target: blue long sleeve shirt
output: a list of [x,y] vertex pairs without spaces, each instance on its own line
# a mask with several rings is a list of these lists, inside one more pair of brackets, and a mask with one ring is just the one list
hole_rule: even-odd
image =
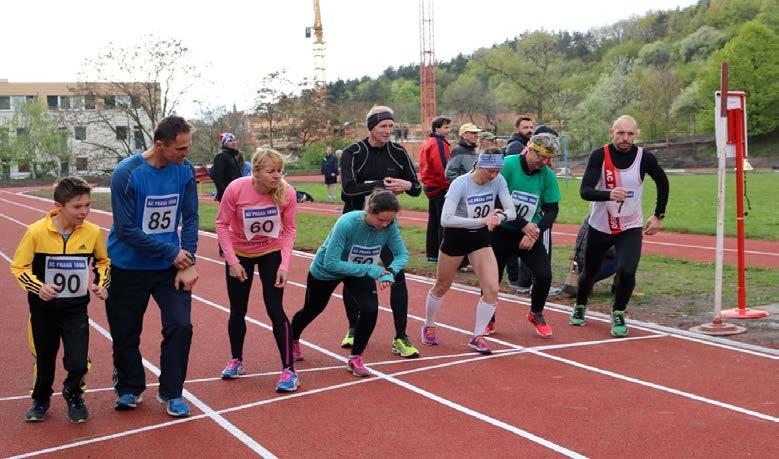
[[[198,240],[198,200],[194,168],[187,159],[181,165],[171,163],[161,168],[152,167],[140,153],[124,159],[113,172],[111,183],[111,199],[114,222],[108,238],[107,247],[113,265],[123,269],[140,270],[166,269],[171,266],[181,248],[195,254]],[[181,223],[181,239],[177,232]]]
[[381,282],[394,282],[394,276],[390,274],[382,275],[384,268],[378,265],[381,248],[386,244],[395,257],[390,267],[396,274],[408,263],[408,253],[396,221],[383,229],[377,229],[367,224],[364,211],[352,211],[341,216],[317,252],[310,268],[311,275],[321,280],[337,280],[346,277],[361,277],[368,276]]

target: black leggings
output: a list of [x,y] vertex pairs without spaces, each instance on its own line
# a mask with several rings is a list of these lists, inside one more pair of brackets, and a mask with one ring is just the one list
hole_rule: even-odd
[[283,368],[293,368],[292,339],[290,323],[283,309],[283,288],[274,287],[277,272],[281,262],[281,251],[276,251],[257,257],[238,257],[240,263],[246,272],[247,280],[243,282],[229,275],[229,267],[225,263],[227,290],[230,303],[230,313],[228,323],[228,331],[233,359],[243,359],[243,347],[246,330],[245,320],[254,271],[254,266],[257,265],[260,279],[262,284],[262,293],[267,313],[272,322],[273,332],[280,355]]
[[307,285],[304,305],[302,309],[295,314],[292,321],[293,339],[298,340],[306,327],[325,309],[332,294],[339,283],[344,282],[344,299],[349,297],[351,302],[358,307],[358,320],[356,318],[354,342],[352,349],[352,355],[361,355],[364,350],[375,327],[378,313],[378,300],[375,280],[369,277],[350,277],[334,280],[319,280],[309,272],[307,279]]
[[[403,269],[394,276],[394,283],[391,287],[390,294],[390,302],[393,315],[395,330],[395,338],[402,338],[406,336],[407,319],[408,309],[408,292],[405,280],[405,275]],[[355,295],[351,294],[349,284],[345,282],[343,292],[344,304],[350,329],[356,329],[360,310],[359,305],[354,301]],[[383,246],[381,252],[380,257],[385,267],[390,265],[395,258],[388,246]]]
[[603,233],[590,227],[586,235],[585,262],[584,270],[579,277],[579,285],[576,301],[578,305],[586,305],[589,296],[607,250],[612,246],[615,246],[617,266],[614,296],[613,311],[624,311],[632,294],[635,284],[635,276],[640,259],[643,233],[642,227],[632,228],[615,235]]
[[549,256],[540,237],[529,250],[519,250],[519,243],[523,235],[522,231],[505,229],[497,226],[492,235],[492,247],[497,261],[499,273],[499,283],[502,279],[504,267],[512,257],[519,257],[524,265],[528,267],[532,273],[533,281],[531,296],[531,311],[538,313],[542,312],[550,289],[552,276]]

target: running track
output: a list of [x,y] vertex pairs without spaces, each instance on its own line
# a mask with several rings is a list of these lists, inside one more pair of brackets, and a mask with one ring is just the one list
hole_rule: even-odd
[[[441,346],[422,349],[423,357],[415,360],[396,359],[388,352],[393,330],[390,312],[385,307],[365,356],[376,376],[358,380],[342,369],[346,353],[337,346],[346,326],[339,298],[303,334],[305,361],[297,365],[303,385],[296,394],[280,396],[271,391],[278,376],[278,358],[265,314],[257,301],[251,306],[246,344],[247,376],[229,383],[216,378],[230,354],[226,335],[227,299],[214,235],[201,233],[198,269],[202,277],[193,295],[194,336],[185,395],[193,407],[193,417],[181,420],[169,418],[155,399],[159,354],[159,315],[150,304],[141,346],[149,376],[145,402],[136,412],[117,413],[112,410],[110,337],[101,301],[92,301],[91,357],[94,365],[86,398],[93,417],[87,424],[69,425],[64,416],[64,401],[55,396],[47,422],[31,425],[21,421],[28,404],[31,362],[26,346],[26,296],[8,273],[0,278],[6,304],[0,339],[3,351],[0,399],[0,455],[21,457],[48,454],[56,457],[89,456],[248,456],[283,457],[388,456],[619,457],[713,457],[776,456],[779,452],[778,351],[702,337],[648,324],[632,323],[630,339],[611,339],[603,316],[593,317],[585,328],[567,327],[569,308],[549,303],[547,316],[556,336],[548,341],[535,336],[523,319],[528,304],[510,295],[501,300],[497,335],[490,339],[497,352],[491,356],[476,356],[465,345],[473,320],[476,293],[464,287],[451,290],[441,314]],[[0,257],[6,266],[24,229],[52,206],[49,202],[0,190]],[[295,253],[285,298],[289,315],[301,306],[309,255]],[[409,278],[410,302],[409,330],[415,342],[429,279]],[[94,210],[89,219],[108,229],[110,216]],[[60,367],[56,385],[64,378]]]

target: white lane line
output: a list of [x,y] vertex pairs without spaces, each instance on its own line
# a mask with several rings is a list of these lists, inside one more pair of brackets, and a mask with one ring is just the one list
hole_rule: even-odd
[[[275,458],[277,457],[226,419],[217,413],[210,407],[189,391],[184,388],[182,395],[210,418],[257,454],[265,458]],[[89,319],[90,326],[107,339],[112,342],[112,338],[109,332],[91,319]],[[156,376],[160,376],[160,370],[148,360],[142,359],[143,366]],[[0,255],[10,264],[12,260],[4,253],[0,251]],[[59,449],[55,448],[51,451],[56,451]]]

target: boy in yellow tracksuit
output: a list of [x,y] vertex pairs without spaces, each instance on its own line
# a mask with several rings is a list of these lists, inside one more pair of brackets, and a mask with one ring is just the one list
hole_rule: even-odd
[[[64,177],[56,185],[54,191],[55,209],[47,213],[45,217],[29,226],[17,248],[11,266],[11,270],[20,286],[27,291],[30,313],[28,328],[28,341],[35,359],[32,395],[33,402],[24,419],[29,422],[43,421],[49,408],[55,373],[56,358],[61,340],[64,348],[64,366],[68,374],[64,382],[62,393],[67,403],[68,420],[74,423],[87,422],[89,413],[82,397],[85,377],[90,365],[88,354],[89,330],[87,310],[90,291],[103,301],[107,298],[107,288],[110,282],[110,262],[100,228],[95,224],[85,221],[90,209],[91,188],[81,177]],[[89,284],[89,270],[91,264],[95,281]]]

